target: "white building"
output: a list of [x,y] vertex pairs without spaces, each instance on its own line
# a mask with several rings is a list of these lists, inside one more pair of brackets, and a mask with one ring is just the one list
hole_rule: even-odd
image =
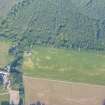
[[7,88],[9,81],[9,76],[10,74],[9,73],[4,71],[0,71],[0,75],[2,78],[2,82],[5,88]]
[[31,56],[32,54],[32,52],[30,51],[24,51],[24,56],[27,57]]

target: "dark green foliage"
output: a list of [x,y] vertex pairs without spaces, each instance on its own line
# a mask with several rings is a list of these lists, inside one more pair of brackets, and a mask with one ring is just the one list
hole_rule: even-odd
[[[23,58],[23,53],[21,53],[19,49],[17,48],[19,47],[15,47],[16,52],[17,51],[18,52],[14,54],[13,51],[11,51],[9,52],[15,56],[15,60],[14,58],[13,62],[11,62],[11,72],[10,70],[11,74],[11,79],[12,89],[14,90],[18,90],[20,95],[20,98],[21,100],[19,105],[24,105],[22,104],[24,101],[24,92],[23,79],[22,65],[21,67],[22,64]],[[13,50],[14,48],[10,48]]]
[[16,3],[17,0],[0,0],[0,18],[7,15],[7,14],[10,10],[12,6]]
[[9,105],[9,102],[5,101],[6,102],[1,102],[1,105]]
[[11,10],[8,15],[4,19],[0,19],[0,39],[8,39],[14,42],[18,46],[14,46],[9,49],[9,53],[15,56],[15,60],[11,63],[11,65],[12,85],[14,89],[18,89],[19,90],[22,101],[23,101],[24,94],[24,90],[21,65],[23,58],[23,52],[32,48],[37,45],[40,46],[45,46],[61,48],[69,48],[78,49],[80,52],[80,49],[88,49],[101,50],[105,50],[105,16],[104,12],[105,10],[104,6],[105,4],[104,0],[74,0],[23,0],[22,2],[18,2]]
[[24,105],[23,99],[20,99],[19,105]]
[[80,12],[85,15],[88,15],[90,18],[99,19],[103,20],[105,17],[104,10],[105,12],[105,0],[72,0],[72,1],[77,7]]
[[[100,18],[101,19],[93,18],[89,15],[84,15],[84,14],[81,9],[78,9],[78,8],[72,0],[27,0],[23,0],[23,2],[20,2],[12,8],[10,12],[7,17],[1,23],[1,33],[3,33],[9,37],[7,38],[12,38],[13,36],[13,40],[20,43],[21,50],[22,49],[26,49],[33,46],[33,45],[50,46],[61,48],[61,47],[72,48],[77,48],[82,49],[80,48],[90,49],[101,50],[105,50],[105,29],[104,31],[105,24],[104,19]],[[98,1],[95,2],[98,3]]]

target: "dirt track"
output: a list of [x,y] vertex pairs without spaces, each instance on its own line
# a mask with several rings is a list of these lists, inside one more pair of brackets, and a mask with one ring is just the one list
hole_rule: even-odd
[[105,86],[90,85],[75,83],[68,83],[64,82],[56,81],[41,79],[35,78],[37,79],[26,77],[24,77],[25,90],[26,94],[26,104],[24,105],[29,105],[29,103],[34,102],[38,100],[42,101],[43,102],[47,105],[104,105],[103,102],[105,98]]

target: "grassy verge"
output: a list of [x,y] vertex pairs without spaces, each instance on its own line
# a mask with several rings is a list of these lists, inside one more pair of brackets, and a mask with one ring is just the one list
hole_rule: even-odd
[[1,105],[1,103],[5,102],[9,102],[9,95],[0,95],[0,105]]
[[70,50],[59,49],[49,48],[36,48],[32,50],[34,51],[33,52],[31,56],[24,56],[24,60],[23,65],[24,75],[26,75],[34,77],[38,77],[54,79],[61,80],[69,81],[74,82],[80,82],[87,83],[98,84],[105,85],[105,55],[100,53],[95,53],[90,51],[90,52],[83,51],[79,52]]
[[11,43],[7,41],[0,41],[0,67],[3,67],[9,63],[12,59],[13,58],[9,55],[8,54],[8,50],[11,45]]
[[5,90],[3,86],[0,86],[0,94],[5,93],[9,92],[6,90],[6,88]]

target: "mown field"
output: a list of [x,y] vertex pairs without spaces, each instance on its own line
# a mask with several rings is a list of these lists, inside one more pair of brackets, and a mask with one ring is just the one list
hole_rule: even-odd
[[79,51],[67,50],[61,49],[47,48],[39,47],[41,48],[35,47],[37,48],[33,49],[32,54],[31,56],[24,55],[24,60],[23,65],[24,75],[27,75],[33,77],[47,78],[52,79],[68,81],[73,82],[78,82],[87,83],[96,84],[105,85],[105,55],[101,53],[97,52],[85,51],[77,52]]
[[0,41],[0,67],[3,67],[9,63],[9,60],[10,62],[12,58],[11,57],[8,53],[8,50],[11,45],[11,43],[7,41]]

